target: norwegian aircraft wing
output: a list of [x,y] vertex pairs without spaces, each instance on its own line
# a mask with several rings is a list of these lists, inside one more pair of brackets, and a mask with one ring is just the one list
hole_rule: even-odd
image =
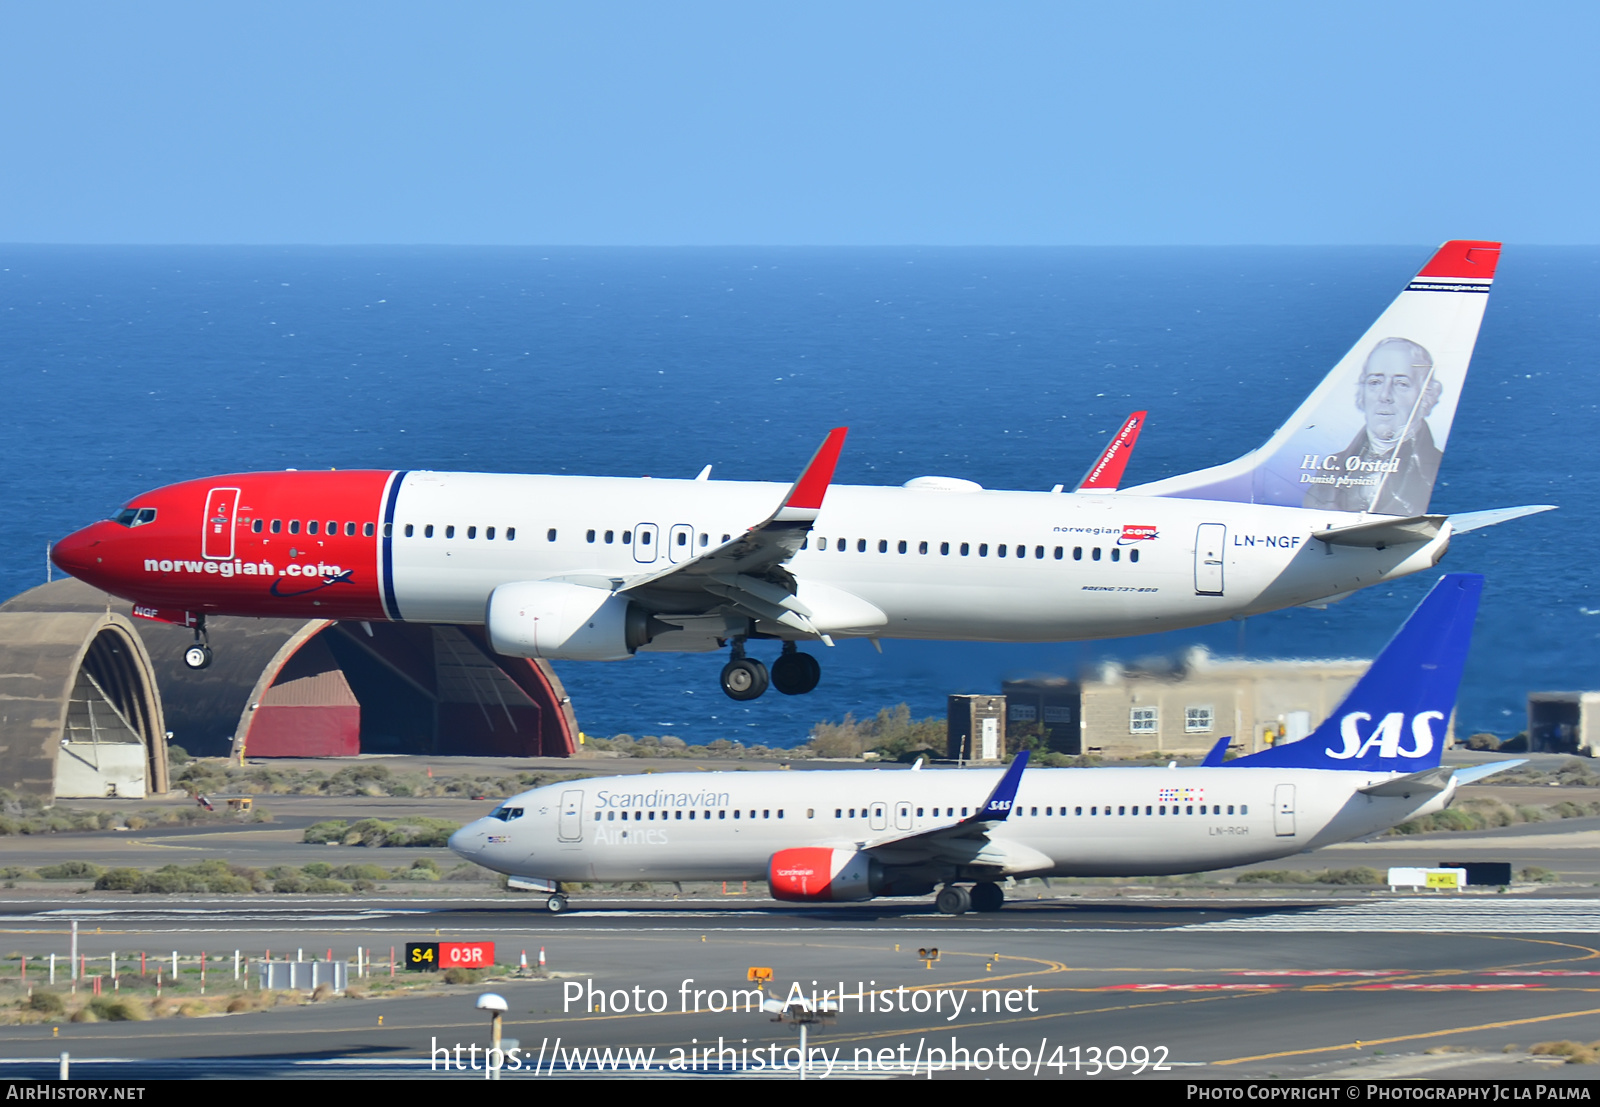
[[780,623],[809,636],[827,639],[810,621],[811,611],[797,598],[794,578],[783,566],[801,547],[819,513],[841,452],[848,428],[838,426],[829,433],[777,509],[768,518],[736,538],[685,562],[623,582],[617,590],[649,604],[652,598],[664,601],[663,607],[681,608],[686,595],[703,595],[710,604],[727,606],[748,617]]

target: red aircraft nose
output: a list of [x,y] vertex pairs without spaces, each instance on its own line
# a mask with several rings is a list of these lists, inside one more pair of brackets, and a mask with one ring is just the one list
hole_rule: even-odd
[[116,525],[102,521],[77,531],[54,544],[50,552],[51,561],[64,572],[90,583],[95,583],[97,577],[106,572],[102,559],[105,554],[105,528]]

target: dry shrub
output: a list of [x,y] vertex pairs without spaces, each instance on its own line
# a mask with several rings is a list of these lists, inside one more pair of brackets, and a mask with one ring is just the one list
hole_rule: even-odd
[[364,999],[368,997],[366,990],[357,985],[351,985],[346,988],[345,993],[346,998],[353,999]]
[[1533,1055],[1554,1056],[1565,1057],[1568,1064],[1593,1064],[1597,1061],[1596,1045],[1566,1040],[1537,1043],[1529,1048],[1529,1053]]
[[74,1012],[70,1017],[69,1021],[73,1023],[93,1023],[99,1021],[98,1017],[90,1007],[84,1007]]
[[330,998],[334,993],[330,985],[324,982],[318,985],[312,993],[310,997],[312,1002],[319,1002]]

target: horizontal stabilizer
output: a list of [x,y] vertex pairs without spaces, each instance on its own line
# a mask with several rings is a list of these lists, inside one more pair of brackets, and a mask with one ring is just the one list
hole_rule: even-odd
[[1449,517],[1453,534],[1457,535],[1535,514],[1556,509],[1556,505],[1532,505],[1454,514]]
[[1388,518],[1315,532],[1311,536],[1320,541],[1338,545],[1380,549],[1403,544],[1428,542],[1437,537],[1447,517],[1443,515],[1420,515],[1407,518]]
[[1440,766],[1392,779],[1360,790],[1362,794],[1378,797],[1408,798],[1435,794],[1448,790],[1455,775],[1449,767]]
[[1468,784],[1495,774],[1527,763],[1527,759],[1516,759],[1458,768],[1455,771],[1455,778],[1459,784]]

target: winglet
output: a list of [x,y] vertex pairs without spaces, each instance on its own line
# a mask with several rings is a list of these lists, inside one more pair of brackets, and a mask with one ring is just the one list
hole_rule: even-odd
[[1232,741],[1232,736],[1227,736],[1220,739],[1211,749],[1202,761],[1202,767],[1221,767],[1225,762],[1225,755]]
[[849,428],[838,427],[831,430],[791,489],[782,506],[774,517],[774,521],[791,522],[808,522],[814,520],[820,509],[834,473]]
[[1005,821],[1011,811],[1021,778],[1029,757],[1028,751],[1024,750],[1018,753],[984,804],[973,817],[971,821],[994,822]]
[[1138,411],[1129,416],[1096,461],[1085,474],[1073,491],[1113,491],[1118,488],[1126,466],[1147,416],[1147,411]]

